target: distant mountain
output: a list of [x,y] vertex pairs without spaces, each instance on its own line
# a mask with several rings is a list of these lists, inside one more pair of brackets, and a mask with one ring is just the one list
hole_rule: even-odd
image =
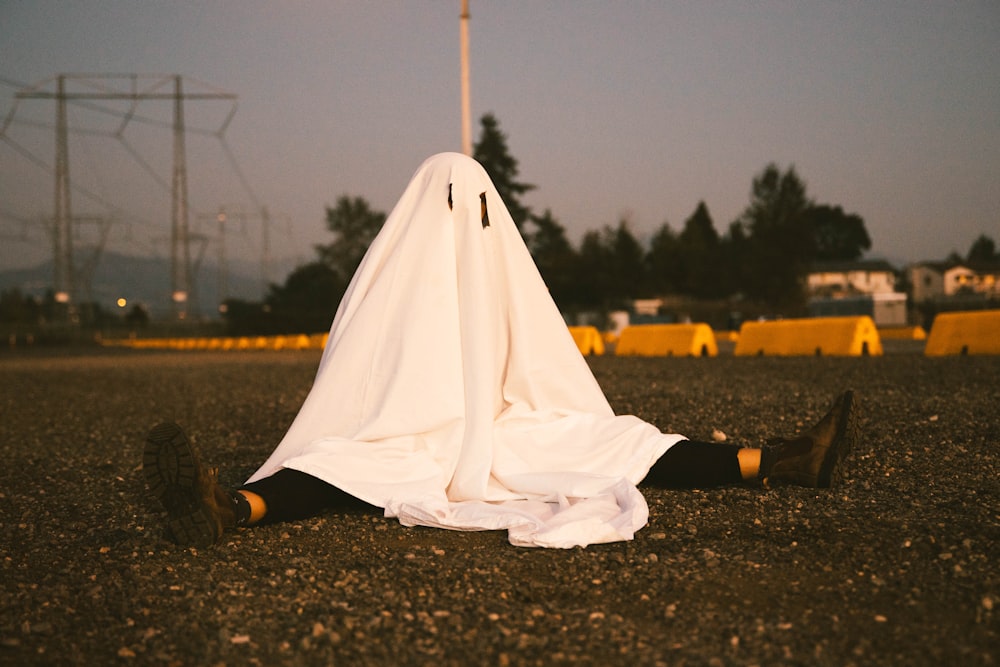
[[[118,297],[124,297],[130,304],[143,303],[154,317],[165,316],[171,312],[171,261],[165,258],[141,257],[105,252],[102,256],[92,278],[88,295],[82,285],[78,289],[77,300],[97,302],[104,309],[114,311]],[[16,288],[27,294],[42,296],[53,286],[53,266],[50,260],[30,268],[0,271],[0,291]],[[202,263],[194,282],[193,298],[190,310],[205,316],[213,316],[220,301],[220,276],[217,265]],[[258,302],[267,290],[260,278],[253,275],[254,267],[247,264],[237,264],[227,272],[228,297]],[[274,270],[273,282],[282,282],[290,267]]]

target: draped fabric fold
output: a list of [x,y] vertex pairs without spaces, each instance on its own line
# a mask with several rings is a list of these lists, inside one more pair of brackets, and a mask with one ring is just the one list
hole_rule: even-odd
[[250,482],[288,467],[316,476],[378,507],[403,523],[460,530],[507,530],[510,543],[523,546],[566,547],[629,539],[647,522],[648,508],[636,486],[659,456],[684,436],[667,434],[633,416],[615,416],[556,308],[515,225],[483,167],[463,154],[445,153],[430,157],[420,166],[363,259],[337,311],[311,391],[287,433]]

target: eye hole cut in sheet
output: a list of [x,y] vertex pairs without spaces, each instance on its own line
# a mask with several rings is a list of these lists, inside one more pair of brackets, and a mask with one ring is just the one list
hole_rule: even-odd
[[[481,215],[482,225],[484,229],[490,226],[486,198],[486,192],[480,193],[481,209]],[[448,202],[449,210],[453,210],[453,203],[452,192],[453,184],[449,184]]]

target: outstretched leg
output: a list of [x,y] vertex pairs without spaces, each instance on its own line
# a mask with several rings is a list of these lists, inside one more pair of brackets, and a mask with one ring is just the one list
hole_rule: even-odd
[[828,488],[840,480],[843,461],[857,440],[856,400],[851,390],[837,397],[832,408],[815,426],[793,438],[771,439],[764,448],[746,448],[727,443],[711,443],[687,440],[675,444],[653,466],[644,480],[644,484],[668,488],[703,488],[721,486],[759,479],[765,486],[773,482],[788,483],[809,487]]
[[813,427],[791,439],[779,438],[771,440],[762,452],[760,476],[763,483],[767,485],[772,482],[787,483],[810,487],[827,488],[838,484],[842,476],[843,462],[858,440],[857,402],[853,391],[847,391],[837,397],[831,410]]
[[[663,488],[706,488],[737,484],[747,479],[744,475],[744,466],[741,462],[741,454],[745,449],[737,445],[726,443],[711,443],[688,440],[684,440],[673,445],[655,462],[643,481],[644,484]],[[752,470],[751,478],[756,478],[756,470]]]
[[143,452],[143,472],[149,489],[160,501],[167,512],[170,532],[178,543],[202,547],[211,546],[219,540],[225,528],[236,525],[235,499],[217,483],[217,470],[205,468],[181,428],[172,422],[156,425],[148,434]]
[[226,529],[266,522],[290,521],[309,517],[331,507],[370,506],[323,480],[293,469],[282,469],[270,476],[236,490],[225,489],[217,482],[217,470],[203,466],[197,452],[178,425],[166,422],[153,428],[147,436],[143,457],[143,472],[150,490],[167,510],[170,534],[177,543],[201,547],[210,546],[218,542]]
[[337,507],[373,507],[335,486],[309,474],[294,469],[284,468],[271,475],[239,488],[236,492],[247,499],[249,506],[249,514],[248,525],[264,522],[268,523],[297,520],[310,517],[325,509]]

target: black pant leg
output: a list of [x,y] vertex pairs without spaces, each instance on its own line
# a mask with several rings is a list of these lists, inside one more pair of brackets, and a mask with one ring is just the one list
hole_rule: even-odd
[[666,488],[700,488],[715,487],[741,483],[743,480],[737,453],[742,447],[727,443],[711,443],[686,440],[677,443],[656,461],[642,482],[645,485]]
[[292,469],[283,468],[271,476],[243,486],[242,489],[255,493],[263,498],[267,506],[264,522],[292,521],[313,516],[326,509],[335,508],[359,508],[372,506],[338,488],[314,476]]

